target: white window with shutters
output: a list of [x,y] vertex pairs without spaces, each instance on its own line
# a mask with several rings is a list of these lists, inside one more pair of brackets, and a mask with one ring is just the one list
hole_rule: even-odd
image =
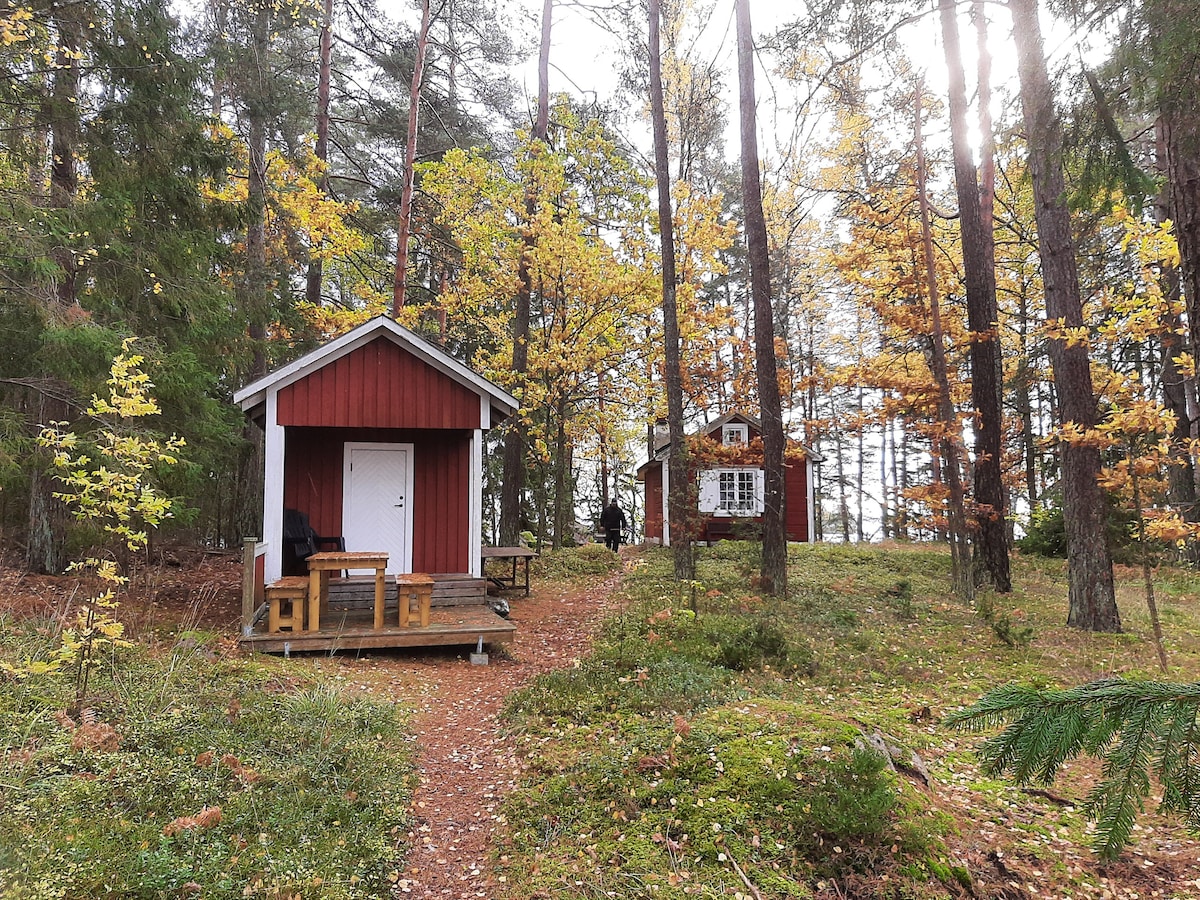
[[740,467],[704,470],[700,473],[698,507],[700,512],[717,516],[745,517],[761,515],[763,511],[763,474],[760,468]]

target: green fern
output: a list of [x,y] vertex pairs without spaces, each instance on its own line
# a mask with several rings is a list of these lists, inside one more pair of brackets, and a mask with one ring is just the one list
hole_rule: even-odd
[[985,741],[979,752],[986,771],[993,774],[1009,773],[1018,784],[1051,783],[1064,762],[1084,754],[1103,760],[1102,778],[1085,802],[1085,812],[1097,822],[1096,852],[1105,859],[1115,858],[1128,841],[1135,820],[1156,779],[1163,791],[1162,810],[1179,814],[1190,829],[1200,834],[1200,683],[1182,684],[1133,681],[1113,678],[1059,691],[1009,685],[990,691],[971,707],[948,717],[949,724],[974,730],[1005,726],[1001,733]]

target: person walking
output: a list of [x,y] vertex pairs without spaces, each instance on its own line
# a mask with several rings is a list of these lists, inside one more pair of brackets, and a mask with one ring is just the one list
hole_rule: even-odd
[[626,518],[615,497],[614,497],[601,513],[600,520],[600,526],[605,532],[605,543],[607,548],[614,552],[618,552],[621,542],[621,532],[626,526]]

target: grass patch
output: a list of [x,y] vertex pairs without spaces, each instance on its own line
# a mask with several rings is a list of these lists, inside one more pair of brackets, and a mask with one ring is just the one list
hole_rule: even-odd
[[[134,647],[93,675],[92,691],[81,712],[67,715],[71,687],[64,680],[30,677],[0,691],[0,894],[7,898],[151,898],[196,895],[213,898],[298,896],[332,898],[386,896],[397,864],[394,833],[405,817],[411,765],[402,726],[392,707],[294,680],[294,670],[274,661],[251,663],[222,660],[193,639],[160,657]],[[36,631],[5,622],[6,650],[36,654],[41,637]]]
[[531,571],[541,578],[553,580],[570,580],[582,578],[603,576],[619,571],[622,567],[621,558],[602,544],[590,543],[577,547],[546,551],[532,561]]
[[[1138,572],[1117,570],[1126,635],[1091,635],[1066,627],[1065,571],[1060,560],[1014,558],[1015,593],[984,596],[980,611],[952,596],[948,553],[922,546],[792,546],[789,550],[789,597],[780,601],[753,590],[754,547],[731,540],[698,552],[696,583],[676,585],[669,550],[644,550],[623,579],[624,608],[605,623],[591,654],[574,669],[545,675],[511,698],[505,713],[530,769],[506,810],[509,832],[498,854],[511,898],[752,896],[748,882],[765,897],[1013,897],[1011,881],[1053,896],[1086,895],[1114,877],[1095,868],[1081,806],[1090,785],[1085,764],[1052,792],[1070,797],[1073,805],[1037,798],[979,773],[972,750],[977,738],[941,728],[940,719],[1000,683],[1077,684],[1116,672],[1155,678],[1155,662],[1137,592]],[[1200,583],[1193,573],[1160,571],[1174,681],[1200,678]],[[897,773],[863,744],[877,734],[896,750]],[[1177,821],[1154,819],[1154,834],[1183,833]],[[988,859],[992,849],[1005,861],[1005,875]],[[912,760],[933,777],[928,788]]]

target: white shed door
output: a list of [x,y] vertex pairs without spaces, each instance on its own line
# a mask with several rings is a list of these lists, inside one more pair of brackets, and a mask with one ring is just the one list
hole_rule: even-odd
[[411,460],[412,444],[346,443],[344,457],[343,506],[343,533],[348,551],[386,551],[389,555],[388,574],[411,572],[412,557],[413,485]]

